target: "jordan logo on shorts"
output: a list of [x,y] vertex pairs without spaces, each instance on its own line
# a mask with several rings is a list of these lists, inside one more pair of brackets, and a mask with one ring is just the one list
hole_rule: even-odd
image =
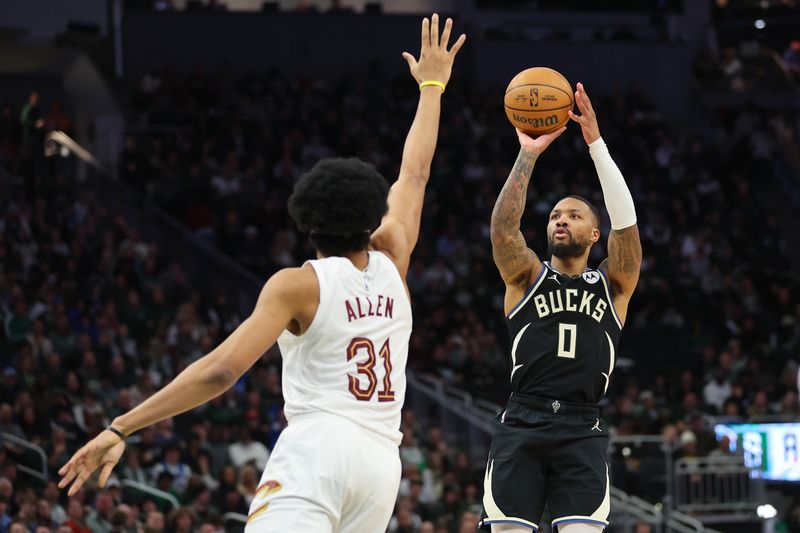
[[552,402],[552,406],[551,404],[554,413],[557,413],[560,408],[561,405],[559,401],[555,400],[557,401]]
[[599,427],[599,417],[596,421],[595,425],[592,427],[590,431],[592,430],[596,430],[600,432],[602,432],[602,431]]

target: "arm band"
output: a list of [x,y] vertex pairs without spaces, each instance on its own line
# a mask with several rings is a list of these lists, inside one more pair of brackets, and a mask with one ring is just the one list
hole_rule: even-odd
[[612,230],[620,230],[632,226],[637,221],[633,199],[621,172],[610,155],[602,137],[589,144],[589,151],[594,163],[603,193],[605,204],[610,218]]
[[431,86],[436,86],[440,88],[442,93],[444,92],[446,87],[444,83],[438,81],[432,80],[428,80],[430,81],[424,81],[419,84],[419,88],[421,91],[424,87]]
[[119,430],[110,425],[105,429],[117,435],[121,440],[125,440],[126,436]]

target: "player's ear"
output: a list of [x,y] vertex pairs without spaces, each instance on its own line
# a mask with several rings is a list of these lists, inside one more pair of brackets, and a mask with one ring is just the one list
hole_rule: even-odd
[[592,231],[592,242],[593,244],[599,241],[601,236],[600,230],[598,228],[594,228]]

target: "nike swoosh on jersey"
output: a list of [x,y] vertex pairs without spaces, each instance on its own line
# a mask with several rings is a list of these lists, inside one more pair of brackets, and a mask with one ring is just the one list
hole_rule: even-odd
[[513,379],[514,374],[523,364],[516,365],[516,351],[519,343],[524,333],[531,323],[527,323],[517,334],[513,342],[511,354],[513,367],[510,379]]

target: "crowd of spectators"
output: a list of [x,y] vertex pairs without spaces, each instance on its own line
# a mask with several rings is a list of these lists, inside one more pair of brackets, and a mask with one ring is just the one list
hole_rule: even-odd
[[[129,409],[219,342],[242,318],[222,294],[207,294],[187,278],[180,261],[151,243],[68,176],[28,161],[17,109],[6,105],[0,118],[0,199],[0,301],[4,323],[0,363],[0,429],[44,447],[51,479],[44,490],[15,464],[32,465],[29,452],[8,442],[0,451],[0,531],[233,531],[235,522],[222,523],[225,512],[245,513],[272,447],[283,426],[279,354],[274,349],[229,393],[190,413],[138,433],[107,490],[90,486],[69,500],[54,487],[55,472],[75,449],[121,411]],[[753,416],[800,416],[796,391],[800,327],[798,287],[786,238],[797,215],[781,209],[771,168],[783,157],[782,139],[797,137],[798,117],[747,110],[713,117],[705,131],[674,131],[640,92],[594,95],[603,134],[634,195],[645,254],[642,277],[631,307],[604,413],[616,434],[663,433],[681,456],[723,453],[708,430],[707,415],[741,419]],[[142,196],[155,201],[191,229],[261,277],[310,257],[311,249],[292,227],[284,205],[296,179],[319,158],[354,154],[372,163],[391,181],[397,174],[403,141],[414,112],[417,88],[379,75],[331,81],[287,79],[278,74],[238,77],[223,71],[208,75],[145,77],[133,93],[132,123],[156,126],[170,133],[128,137],[120,161],[120,177]],[[421,238],[408,274],[416,320],[410,348],[410,368],[500,404],[507,395],[507,335],[502,314],[502,287],[491,257],[487,228],[493,203],[517,152],[517,141],[498,106],[502,92],[466,89],[453,82],[446,95],[440,137],[426,201]],[[408,409],[403,417],[403,480],[390,531],[474,531],[480,506],[483,466],[450,445],[439,427],[424,427]],[[602,206],[602,196],[581,134],[570,130],[538,161],[522,226],[530,247],[544,254],[546,213],[565,194],[579,194]],[[180,508],[127,487],[130,480],[159,488],[178,498]],[[595,265],[605,256],[599,245],[590,258]]]
[[[620,420],[621,431],[659,430],[665,420],[677,419],[699,407],[712,414],[793,414],[796,404],[790,379],[799,344],[800,308],[795,307],[798,288],[785,238],[793,217],[770,204],[779,192],[772,176],[772,166],[786,155],[786,144],[797,138],[798,114],[763,113],[752,107],[714,117],[704,131],[673,132],[651,104],[636,89],[596,98],[602,133],[631,188],[636,202],[645,255],[641,281],[634,298],[622,348],[622,366],[615,396],[636,400],[646,387],[664,420],[651,422]],[[169,136],[129,139],[120,165],[124,179],[263,278],[282,267],[299,264],[311,250],[291,226],[284,202],[298,176],[320,157],[354,154],[371,162],[391,181],[397,174],[402,145],[416,103],[413,84],[383,79],[376,73],[363,80],[288,80],[277,74],[238,78],[222,71],[213,76],[148,77],[137,90],[137,122],[176,128]],[[423,215],[422,234],[408,275],[417,321],[412,341],[411,366],[482,396],[502,402],[506,369],[501,285],[493,265],[487,237],[491,208],[517,152],[517,142],[491,93],[458,89],[457,82],[445,99],[441,131]],[[561,195],[579,193],[602,206],[602,198],[586,148],[578,132],[570,131],[550,148],[537,164],[522,228],[533,250],[546,251],[544,214]],[[600,244],[591,255],[596,264],[605,254]]]
[[[70,499],[56,487],[57,471],[84,442],[108,425],[109,421],[146,398],[186,366],[209,351],[240,323],[241,318],[224,294],[210,294],[191,282],[180,263],[146,240],[125,219],[104,207],[105,201],[52,161],[34,165],[34,141],[39,148],[49,126],[40,116],[37,96],[33,96],[18,115],[10,104],[5,106],[0,129],[0,258],[0,308],[3,326],[0,341],[0,433],[12,436],[0,438],[0,533],[216,532],[241,530],[241,521],[226,518],[226,513],[246,514],[270,452],[286,423],[283,413],[278,349],[271,350],[242,381],[221,397],[187,415],[155,425],[130,438],[125,457],[104,490],[91,483]],[[404,429],[405,481],[393,530],[434,526],[436,532],[472,531],[478,519],[479,465],[465,465],[463,452],[447,446],[437,428],[415,425],[413,411],[406,411]],[[24,439],[45,450],[49,480],[45,484],[28,473],[41,468],[36,455],[12,438]],[[166,497],[149,495],[130,483],[157,488],[177,499],[178,509]]]

